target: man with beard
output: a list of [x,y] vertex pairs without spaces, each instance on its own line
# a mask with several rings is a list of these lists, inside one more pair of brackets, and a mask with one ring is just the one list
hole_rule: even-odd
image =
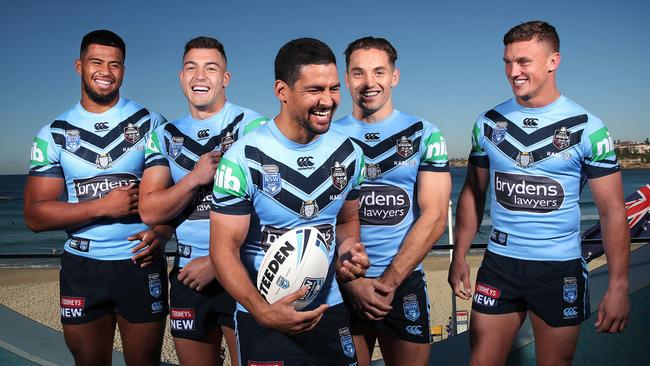
[[[219,281],[238,302],[235,317],[241,364],[290,365],[350,365],[357,361],[348,323],[348,312],[343,304],[335,277],[334,263],[339,277],[350,280],[364,273],[369,262],[359,243],[358,196],[363,166],[363,156],[360,148],[347,137],[329,129],[333,114],[339,102],[339,83],[335,57],[330,48],[316,39],[304,38],[291,41],[280,49],[275,60],[275,93],[282,108],[276,118],[247,135],[231,147],[222,158],[217,169],[212,200],[210,254]],[[270,246],[272,237],[293,229],[306,226],[315,227],[328,239],[330,269],[320,291],[305,311],[296,311],[292,303],[307,294],[307,286],[270,304],[261,296],[253,283],[266,249]],[[336,253],[347,260],[334,259]]]
[[[134,365],[159,365],[166,316],[168,311],[166,262],[163,253],[164,245],[173,232],[169,226],[161,225],[151,229],[141,221],[138,212],[138,188],[144,165],[145,135],[165,120],[162,116],[120,96],[119,91],[123,78],[126,46],[119,36],[109,30],[96,30],[85,35],[81,43],[80,56],[74,65],[82,83],[80,102],[40,130],[32,145],[31,164],[24,195],[24,215],[28,227],[35,231],[66,229],[68,235],[61,261],[60,284],[60,307],[65,339],[77,365],[110,365],[115,326],[119,326],[126,363]],[[59,201],[65,190],[67,201]]]
[[[146,167],[141,185],[140,210],[144,222],[151,225],[177,219],[176,235],[178,243],[178,256],[170,275],[170,323],[177,354],[181,364],[194,365],[214,365],[220,363],[222,332],[226,339],[231,357],[231,365],[236,365],[237,357],[233,318],[235,303],[215,278],[208,255],[209,243],[209,218],[213,178],[221,156],[237,139],[268,120],[251,110],[232,104],[226,100],[225,90],[230,81],[224,46],[216,39],[207,37],[198,37],[187,42],[179,75],[182,90],[189,104],[190,114],[159,127],[152,133],[146,154]],[[186,326],[188,318],[192,320],[192,326]]]
[[363,148],[366,159],[366,176],[361,190],[360,201],[361,241],[365,246],[372,264],[366,276],[343,286],[346,301],[355,311],[352,315],[351,322],[360,365],[368,365],[377,339],[386,365],[402,365],[407,359],[409,365],[427,365],[430,351],[429,306],[425,275],[420,263],[445,230],[451,186],[445,139],[435,125],[421,118],[404,113],[393,107],[392,90],[399,82],[400,70],[396,67],[397,51],[385,38],[366,37],[350,42],[345,52],[347,66],[345,78],[353,103],[352,114],[334,123],[335,130],[350,136]]

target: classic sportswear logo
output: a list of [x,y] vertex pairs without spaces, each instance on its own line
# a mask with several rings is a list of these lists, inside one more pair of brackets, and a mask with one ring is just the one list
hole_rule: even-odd
[[564,309],[563,311],[564,319],[569,319],[578,317],[579,313],[578,312],[577,307],[569,307]]
[[197,139],[204,139],[209,137],[210,136],[209,129],[205,129],[198,131],[197,135]]
[[101,175],[86,179],[77,179],[73,180],[76,196],[79,202],[82,202],[100,198],[104,196],[114,189],[128,185],[131,183],[139,183],[139,179],[135,175],[131,174],[122,173],[120,174],[113,174]]
[[48,158],[47,154],[48,148],[48,142],[37,137],[36,137],[32,143],[31,154],[31,166],[42,166],[48,164]]
[[426,148],[426,152],[425,156],[423,160],[428,162],[443,161],[447,161],[447,149],[444,137],[442,135],[440,132],[435,132],[429,136],[425,143]]
[[108,122],[99,122],[94,124],[95,131],[103,131],[108,130]]
[[560,208],[563,204],[565,191],[559,182],[547,177],[541,176],[525,175],[504,173],[495,171],[494,180],[494,190],[497,200],[505,209],[513,211],[520,211],[536,213],[546,213],[554,211]]
[[233,162],[226,159],[222,158],[215,174],[214,187],[214,192],[226,195],[233,195],[239,197],[244,197],[246,193],[246,180],[242,168]]
[[592,147],[592,161],[599,161],[609,159],[615,157],[614,145],[611,137],[609,132],[606,127],[603,127],[589,135],[590,142]]
[[307,156],[305,157],[299,157],[296,161],[297,164],[299,168],[299,170],[304,169],[313,169],[314,163],[312,162],[313,156]]
[[411,205],[410,198],[407,192],[401,188],[395,186],[379,184],[369,184],[362,186],[360,196],[360,207],[359,209],[360,221],[362,225],[396,225],[402,222],[409,212]]
[[538,119],[536,118],[524,118],[522,122],[525,129],[526,128],[537,128],[538,126]]
[[380,136],[380,134],[375,132],[373,133],[366,133],[364,136],[365,140],[368,141],[375,141],[379,140]]
[[422,326],[418,325],[411,325],[405,327],[406,332],[413,335],[420,336],[423,334],[422,330]]

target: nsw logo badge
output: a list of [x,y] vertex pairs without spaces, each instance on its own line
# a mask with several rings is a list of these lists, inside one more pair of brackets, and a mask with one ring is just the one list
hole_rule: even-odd
[[160,278],[160,275],[157,273],[150,273],[152,274],[148,274],[149,286],[149,291],[150,295],[156,298],[160,297],[162,292],[162,286]]
[[496,144],[498,145],[500,143],[505,139],[507,131],[508,122],[504,121],[500,121],[496,122],[494,127],[492,130],[491,140]]
[[412,321],[416,321],[420,317],[419,304],[416,295],[412,294],[404,297],[403,299],[404,301],[403,306],[404,314],[406,319]]
[[279,172],[279,168],[275,165],[262,165],[262,183],[263,191],[273,196],[280,192],[282,187],[282,183],[281,176]]
[[66,150],[67,150],[74,153],[75,152],[80,148],[81,142],[80,135],[80,131],[76,129],[72,129],[74,130],[66,130],[65,132]]
[[340,328],[339,331],[340,339],[343,350],[345,355],[351,358],[353,358],[355,354],[355,349],[354,345],[350,331],[347,327],[343,328]]
[[577,290],[578,292],[577,279],[574,277],[564,277],[563,294],[563,298],[565,302],[571,303],[575,302],[577,298]]
[[180,156],[182,150],[184,139],[184,137],[173,136],[169,143],[169,149],[168,147],[169,155],[174,159],[175,159],[179,156]]

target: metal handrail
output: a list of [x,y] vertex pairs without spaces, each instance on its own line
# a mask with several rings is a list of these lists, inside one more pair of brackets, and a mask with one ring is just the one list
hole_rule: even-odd
[[[0,253],[0,259],[37,259],[60,258],[64,251],[58,251],[55,253]],[[449,244],[435,244],[430,251],[445,250],[453,250],[453,245]],[[580,244],[597,244],[602,243],[602,239],[583,239]],[[639,243],[650,243],[650,238],[633,238],[629,241],[634,244]],[[485,249],[489,245],[486,243],[475,243],[471,245],[470,249]],[[174,257],[178,256],[176,251],[169,250],[164,253],[168,257]]]

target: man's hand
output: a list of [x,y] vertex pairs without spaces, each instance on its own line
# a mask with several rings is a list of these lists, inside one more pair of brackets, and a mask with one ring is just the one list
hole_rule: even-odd
[[201,186],[205,185],[212,184],[217,167],[223,153],[216,151],[212,151],[201,155],[201,156],[193,169],[188,175],[193,181],[196,186]]
[[346,293],[352,305],[354,311],[363,318],[371,320],[379,320],[386,316],[392,308],[391,303],[395,292],[389,287],[381,283],[378,279],[370,278],[361,278],[347,283],[341,287]]
[[340,283],[344,283],[352,281],[365,275],[370,265],[370,261],[363,245],[359,243],[355,243],[349,251],[339,254],[339,259],[336,263],[336,276]]
[[629,323],[629,298],[627,293],[627,289],[610,288],[607,291],[599,305],[597,319],[595,324],[597,333],[617,333],[623,330]]
[[130,259],[136,264],[140,263],[140,268],[145,267],[163,254],[164,248],[165,245],[171,236],[172,228],[163,224],[152,229],[140,232],[127,238],[128,240],[133,241],[140,240],[139,244],[132,248],[131,252],[136,254]]
[[205,256],[203,257],[195,258],[189,262],[179,271],[178,278],[183,284],[197,291],[201,291],[216,278],[214,272],[209,256]]
[[300,298],[307,294],[309,288],[304,285],[301,289],[280,299],[276,302],[268,307],[267,310],[260,314],[251,314],[261,326],[292,334],[296,334],[312,330],[321,319],[324,313],[328,308],[328,304],[323,304],[311,311],[296,311],[293,304]]
[[448,276],[448,282],[455,295],[465,300],[470,300],[472,293],[470,281],[470,270],[469,266],[465,260],[454,257],[450,265]]
[[131,215],[138,215],[138,203],[139,189],[134,183],[130,183],[129,185],[122,187],[115,188],[106,195],[100,199],[102,210],[105,216],[112,218],[119,218]]

